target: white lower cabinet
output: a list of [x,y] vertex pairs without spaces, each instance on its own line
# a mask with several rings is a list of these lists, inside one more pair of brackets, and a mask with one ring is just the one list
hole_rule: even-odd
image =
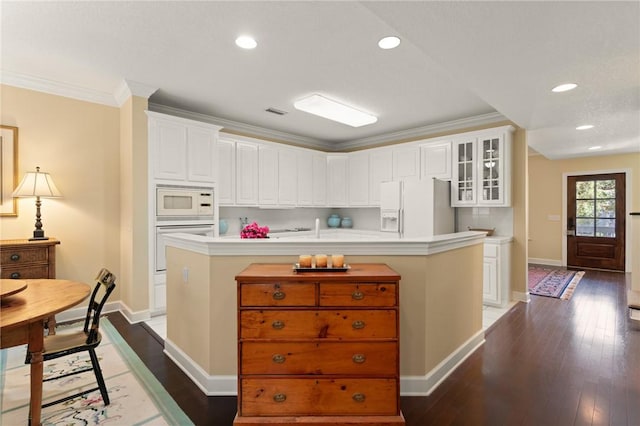
[[494,237],[485,239],[484,248],[483,271],[483,304],[501,307],[506,306],[510,300],[510,260],[511,238]]

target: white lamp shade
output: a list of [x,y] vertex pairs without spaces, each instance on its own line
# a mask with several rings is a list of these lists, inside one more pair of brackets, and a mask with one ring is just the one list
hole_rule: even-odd
[[35,172],[27,172],[20,183],[11,195],[14,197],[37,197],[35,196],[51,198],[61,197],[62,195],[55,185],[49,173],[40,172],[39,167],[37,167]]

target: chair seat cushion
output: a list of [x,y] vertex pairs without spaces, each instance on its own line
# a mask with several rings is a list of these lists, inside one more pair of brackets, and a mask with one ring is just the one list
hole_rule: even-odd
[[101,342],[101,335],[99,331],[97,334],[97,339],[89,344],[86,343],[87,335],[82,329],[78,331],[65,333],[60,333],[50,336],[45,336],[43,355],[45,360],[55,358],[62,355],[86,350],[90,347],[95,347]]

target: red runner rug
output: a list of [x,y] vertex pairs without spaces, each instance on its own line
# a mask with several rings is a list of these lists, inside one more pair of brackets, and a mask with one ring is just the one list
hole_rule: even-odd
[[528,284],[530,294],[549,297],[558,298],[564,300],[568,300],[575,290],[585,271],[574,271],[552,266],[530,264],[528,270]]

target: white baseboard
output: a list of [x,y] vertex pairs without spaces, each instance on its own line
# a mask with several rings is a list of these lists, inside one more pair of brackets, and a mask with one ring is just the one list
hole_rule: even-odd
[[135,312],[130,309],[124,302],[120,301],[121,306],[120,311],[131,324],[147,321],[147,320],[151,319],[150,311],[147,309],[141,311]]
[[[479,331],[425,376],[401,376],[400,381],[401,396],[427,396],[443,381],[467,358],[479,347],[484,343],[484,331]],[[228,375],[209,375],[186,354],[168,339],[166,339],[164,352],[207,396],[237,396],[237,377]]]
[[512,300],[521,302],[528,303],[531,301],[529,292],[524,292],[512,291]]
[[541,265],[558,266],[563,266],[561,260],[550,259],[536,258],[528,258],[528,263],[541,264]]
[[210,375],[205,371],[185,353],[168,339],[165,339],[165,348],[164,352],[201,390],[206,396],[237,396],[237,375]]

